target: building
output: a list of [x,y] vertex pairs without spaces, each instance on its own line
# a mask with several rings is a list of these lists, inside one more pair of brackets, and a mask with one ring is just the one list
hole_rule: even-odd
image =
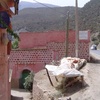
[[[49,63],[48,64],[54,60],[59,60],[66,55],[66,49],[65,51],[66,45],[66,32],[64,31],[50,31],[46,32],[32,32],[34,33],[28,32],[22,32],[20,33],[20,37],[21,41],[19,43],[19,49],[15,50],[12,50],[10,56],[9,63],[9,67],[13,70],[12,79],[12,87],[18,87],[23,88],[23,84],[25,76],[27,76],[31,70],[32,71],[35,72],[35,73],[43,69],[45,65],[45,64]],[[89,44],[90,32],[88,31],[81,31],[79,34],[79,58],[83,58],[89,60]],[[69,30],[69,35],[68,42],[69,40],[68,52],[68,56],[75,57],[75,31],[73,30]]]

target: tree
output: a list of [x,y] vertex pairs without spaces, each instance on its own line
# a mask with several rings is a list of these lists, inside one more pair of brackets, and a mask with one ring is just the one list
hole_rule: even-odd
[[18,47],[18,41],[19,43],[18,39],[15,39],[12,43],[12,49],[17,49]]

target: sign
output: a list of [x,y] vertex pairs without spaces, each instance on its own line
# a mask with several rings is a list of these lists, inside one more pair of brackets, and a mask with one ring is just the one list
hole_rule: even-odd
[[88,31],[79,31],[79,40],[88,40]]

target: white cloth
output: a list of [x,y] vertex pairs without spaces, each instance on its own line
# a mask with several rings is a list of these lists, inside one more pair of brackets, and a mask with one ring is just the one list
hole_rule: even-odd
[[68,76],[69,77],[82,76],[83,74],[76,69],[76,65],[78,68],[78,64],[77,63],[73,69],[72,66],[72,60],[68,60],[65,58],[64,57],[61,61],[61,62],[59,66],[51,65],[46,65],[45,67],[48,71],[52,72],[52,74],[56,76],[64,74],[62,75],[65,75],[67,77]]

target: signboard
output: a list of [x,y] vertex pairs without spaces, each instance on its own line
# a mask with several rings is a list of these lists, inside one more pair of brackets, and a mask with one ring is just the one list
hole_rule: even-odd
[[79,31],[79,40],[88,40],[88,31]]

